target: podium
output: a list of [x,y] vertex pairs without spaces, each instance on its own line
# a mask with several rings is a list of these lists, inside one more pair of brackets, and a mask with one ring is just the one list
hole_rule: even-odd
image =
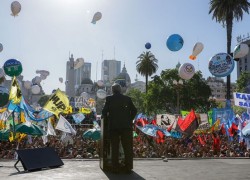
[[[112,166],[111,151],[112,153],[111,142],[109,135],[108,129],[108,122],[106,119],[102,119],[101,122],[101,133],[100,150],[100,168],[105,171],[111,171]],[[120,143],[119,150],[119,161],[121,165],[124,163],[124,152],[121,144]],[[133,169],[133,162],[133,158],[131,158],[131,164],[132,166],[129,168]],[[133,149],[130,150],[133,151]]]

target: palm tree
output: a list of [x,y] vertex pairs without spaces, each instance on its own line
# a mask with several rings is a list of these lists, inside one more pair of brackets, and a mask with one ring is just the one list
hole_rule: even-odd
[[[249,3],[248,0],[210,0],[210,5],[209,14],[212,13],[212,19],[216,19],[216,22],[222,23],[223,27],[227,26],[226,27],[227,35],[227,53],[231,55],[231,48],[232,34],[233,22],[234,18],[237,21],[242,20],[244,11],[245,12],[249,14],[250,1]],[[230,75],[228,75],[227,78],[227,100],[230,100]]]
[[139,74],[146,77],[146,92],[147,94],[148,86],[148,76],[150,76],[156,72],[158,68],[157,62],[159,61],[155,58],[155,56],[149,51],[145,51],[147,52],[143,52],[138,58],[139,59],[136,63],[136,68]]

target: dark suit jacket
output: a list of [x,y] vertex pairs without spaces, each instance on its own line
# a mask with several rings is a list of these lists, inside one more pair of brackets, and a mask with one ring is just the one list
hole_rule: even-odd
[[107,129],[111,130],[130,129],[132,129],[132,122],[137,112],[137,110],[134,105],[130,97],[117,93],[119,94],[114,94],[111,96],[107,96],[106,98],[106,102],[102,111],[102,115],[104,119],[104,120],[108,120],[109,128]]

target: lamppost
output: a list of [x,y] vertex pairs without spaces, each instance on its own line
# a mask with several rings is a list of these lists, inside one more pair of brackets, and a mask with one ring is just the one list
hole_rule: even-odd
[[180,89],[183,84],[183,82],[181,79],[178,81],[174,80],[173,83],[176,87],[177,93],[177,114],[180,114]]

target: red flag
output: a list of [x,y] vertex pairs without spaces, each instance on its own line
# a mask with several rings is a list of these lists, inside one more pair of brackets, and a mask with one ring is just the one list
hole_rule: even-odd
[[162,131],[158,130],[157,129],[156,136],[156,141],[159,145],[159,143],[163,143],[164,141],[164,135]]
[[181,132],[187,135],[192,135],[193,132],[197,129],[199,124],[198,123],[197,118],[193,109],[191,111],[185,118],[182,122],[182,124],[179,118],[176,126],[176,130]]
[[200,144],[204,146],[206,144],[202,139],[200,135],[198,135],[198,139],[200,143]]
[[157,125],[156,120],[157,119],[153,119],[151,122],[151,124],[156,125]]
[[229,136],[233,136],[234,134],[238,129],[237,125],[234,123],[232,123],[232,126],[228,129],[229,133]]

